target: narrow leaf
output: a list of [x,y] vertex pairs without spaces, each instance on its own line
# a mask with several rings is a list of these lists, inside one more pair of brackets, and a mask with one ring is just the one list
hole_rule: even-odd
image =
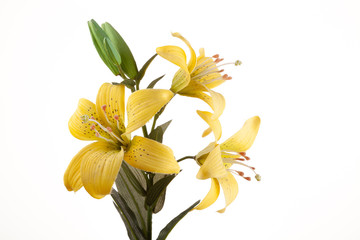
[[150,133],[149,138],[159,142],[162,143],[163,139],[163,136],[167,128],[171,122],[172,120],[169,121],[157,127]]
[[137,81],[140,81],[144,76],[147,69],[151,63],[157,55],[158,54],[154,54],[143,66],[135,77],[134,79]]
[[120,215],[120,216],[122,219],[127,230],[128,235],[130,240],[135,240],[137,239],[133,231],[122,211],[115,202],[113,202],[114,206],[117,210]]
[[136,239],[143,240],[145,240],[145,238],[140,228],[137,223],[136,217],[132,210],[129,207],[126,202],[121,196],[118,192],[113,189],[113,190],[111,193],[111,195],[114,201],[121,211],[123,215],[123,216],[126,220],[125,223],[128,224],[132,231],[136,237]]
[[109,38],[114,45],[118,52],[121,56],[122,61],[121,63],[121,67],[122,69],[129,78],[133,79],[138,73],[137,66],[134,58],[130,49],[124,40],[121,36],[110,24],[106,22],[106,23],[102,24],[102,28]]
[[199,200],[196,202],[184,211],[182,212],[176,217],[167,224],[161,231],[158,236],[157,240],[164,240],[166,239],[168,235],[178,222],[190,211],[197,205],[200,203],[200,200]]
[[169,175],[164,178],[161,179],[152,186],[148,191],[148,193],[145,199],[145,203],[149,206],[154,206],[159,198],[161,194],[166,188],[170,182],[174,179],[176,175]]
[[[166,193],[166,188],[161,194],[158,199],[156,204],[153,210],[153,214],[154,212],[155,214],[161,211],[164,205],[165,201]],[[156,173],[155,175],[154,173],[153,182],[155,183],[162,179],[163,178],[169,176],[166,174],[162,174]]]
[[136,177],[132,172],[127,164],[125,164],[123,165],[124,171],[125,173],[128,178],[129,181],[137,192],[141,195],[144,196],[146,196],[146,192],[144,188],[143,188],[141,183],[140,183]]
[[165,75],[165,74],[157,78],[150,83],[147,88],[150,89],[154,87],[156,83],[162,79]]

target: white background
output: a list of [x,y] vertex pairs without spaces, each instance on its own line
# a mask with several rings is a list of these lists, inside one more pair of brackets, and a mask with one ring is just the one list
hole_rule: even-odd
[[[75,110],[79,97],[95,101],[97,90],[103,82],[117,81],[98,56],[88,32],[87,21],[93,18],[100,23],[108,21],[118,30],[129,44],[140,67],[155,51],[156,47],[169,44],[187,47],[169,34],[173,31],[179,31],[190,41],[195,49],[204,47],[209,56],[218,53],[228,62],[240,59],[244,64],[239,67],[228,66],[225,71],[234,78],[216,89],[226,97],[227,107],[221,119],[223,128],[223,141],[239,129],[247,118],[258,114],[263,121],[254,145],[248,152],[252,164],[263,177],[261,182],[239,180],[239,196],[223,215],[215,212],[223,206],[223,196],[209,209],[189,213],[169,235],[169,239],[308,239],[360,239],[359,221],[360,213],[360,155],[359,72],[360,58],[360,4],[357,0],[247,1],[84,1],[40,1],[0,0],[0,73],[1,125],[0,210],[0,239],[126,239],[126,231],[109,197],[99,200],[92,199],[83,189],[77,193],[67,192],[62,182],[63,174],[72,157],[87,143],[73,138],[67,129],[67,121]],[[163,142],[172,148],[177,158],[195,154],[211,141],[212,137],[200,138],[207,125],[195,114],[197,109],[208,110],[208,106],[198,100],[177,96],[158,122],[174,119]],[[194,178],[199,167],[189,160],[181,163],[182,172],[169,187],[167,200],[163,211],[154,217],[154,236],[172,218],[207,193],[211,181],[201,181]],[[177,68],[159,57],[154,62],[144,80],[143,88],[153,79],[166,73],[159,87],[169,88],[172,76]]]

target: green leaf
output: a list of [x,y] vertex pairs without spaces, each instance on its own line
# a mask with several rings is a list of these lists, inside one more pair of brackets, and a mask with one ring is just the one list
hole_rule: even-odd
[[150,83],[147,88],[149,89],[153,88],[158,81],[162,79],[165,75],[166,74],[163,75],[158,78],[157,78]]
[[169,121],[157,127],[149,134],[149,138],[159,142],[162,143],[163,139],[163,136],[167,128],[171,122],[173,120],[169,120]]
[[121,57],[119,53],[117,51],[112,43],[108,38],[104,38],[104,47],[107,53],[107,55],[110,61],[115,65],[119,67],[120,67],[121,63]]
[[122,84],[129,88],[130,89],[134,89],[135,83],[133,80],[129,79],[127,79],[123,80],[120,84]]
[[150,188],[145,199],[145,202],[148,206],[153,207],[154,207],[157,201],[162,193],[166,188],[170,182],[174,179],[176,175],[174,173],[173,175],[169,175],[163,178],[158,181],[152,186]]
[[132,236],[134,240],[135,239],[142,240],[146,240],[137,222],[136,216],[133,212],[129,207],[124,199],[118,192],[113,189],[114,190],[110,193],[114,201],[121,216],[122,217],[127,228],[129,237]]
[[118,67],[117,67],[112,63],[107,55],[107,53],[104,44],[104,39],[108,37],[107,36],[106,34],[96,22],[96,21],[92,19],[93,20],[88,21],[88,24],[93,43],[99,55],[103,61],[107,66],[113,73],[115,76],[120,75],[120,71]]
[[[154,212],[155,214],[161,211],[163,207],[165,202],[166,192],[166,187],[165,189],[160,195],[153,210],[153,214]],[[155,183],[164,178],[168,176],[168,174],[160,174],[158,173],[154,174],[153,182]]]
[[199,200],[196,202],[184,211],[182,212],[176,217],[167,224],[161,231],[158,236],[157,240],[164,240],[166,239],[168,235],[178,222],[190,211],[198,204],[200,203],[200,200]]
[[154,54],[143,66],[135,77],[134,79],[137,81],[143,80],[142,79],[144,76],[147,69],[151,63],[157,55],[158,54]]
[[119,193],[136,216],[137,222],[145,236],[148,227],[146,223],[147,215],[147,211],[145,207],[145,197],[136,190],[133,183],[129,179],[125,172],[125,168],[127,171],[131,171],[131,175],[132,174],[143,189],[146,189],[146,180],[144,175],[142,171],[133,167],[129,165],[123,161],[117,178],[115,182]]
[[146,192],[142,185],[138,180],[137,178],[133,173],[130,168],[127,164],[125,164],[123,165],[124,171],[129,181],[132,185],[133,187],[140,195],[145,196],[146,196]]
[[126,43],[119,33],[108,23],[107,22],[103,24],[102,23],[102,28],[109,38],[110,40],[114,45],[120,55],[122,60],[121,65],[122,70],[123,70],[128,77],[132,79],[138,74],[138,71],[136,63],[131,51]]

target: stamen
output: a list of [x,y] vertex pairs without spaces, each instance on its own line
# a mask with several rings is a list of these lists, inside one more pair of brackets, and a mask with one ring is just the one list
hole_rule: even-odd
[[95,136],[99,138],[103,139],[109,142],[115,143],[113,140],[106,138],[100,135],[100,133],[95,129],[94,128],[95,134]]
[[89,116],[87,115],[82,115],[84,116],[80,116],[80,120],[81,119],[83,123],[87,123],[89,119]]
[[118,130],[122,131],[121,130],[119,124],[119,115],[114,115],[114,118],[117,122],[117,126]]
[[107,106],[105,105],[103,105],[102,104],[101,109],[105,112]]
[[224,58],[219,59],[218,57],[217,59],[213,62],[218,63],[224,60]]
[[216,54],[211,57],[215,58],[219,58],[219,54]]
[[246,156],[246,152],[239,152],[240,155],[245,156]]
[[258,174],[256,174],[255,177],[257,181],[261,181],[261,176]]

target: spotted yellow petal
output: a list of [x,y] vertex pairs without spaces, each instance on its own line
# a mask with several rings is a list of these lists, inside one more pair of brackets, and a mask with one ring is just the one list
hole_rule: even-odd
[[[102,136],[109,139],[111,138],[109,134],[102,129],[101,129],[99,125],[89,120],[92,117],[98,122],[104,126],[104,123],[96,112],[96,108],[95,104],[90,101],[86,99],[80,99],[78,105],[77,109],[68,122],[68,126],[70,131],[73,136],[81,140],[97,140],[104,141],[104,139],[96,137],[95,130]],[[94,125],[95,129],[91,130],[91,125]]]
[[200,168],[198,172],[196,177],[199,179],[215,178],[222,177],[228,174],[225,168],[221,157],[220,147],[218,144],[209,154],[206,159],[202,166]]
[[183,37],[180,33],[176,32],[177,33],[172,33],[172,36],[176,37],[182,40],[188,47],[190,51],[191,56],[188,65],[188,70],[190,74],[193,70],[196,64],[196,54],[194,50],[188,40]]
[[111,192],[112,187],[116,178],[122,162],[124,154],[123,148],[119,149],[117,146],[110,143],[102,142],[95,142],[85,155],[83,157],[80,168],[81,179],[86,190],[91,196],[98,199],[102,198]]
[[126,133],[130,133],[141,127],[147,123],[161,108],[169,102],[174,95],[170,90],[158,89],[142,89],[144,90],[139,90],[130,95],[129,100],[128,98],[127,106],[128,124],[126,129]]
[[226,177],[218,178],[218,180],[219,182],[223,191],[225,198],[225,202],[226,204],[224,208],[217,211],[217,212],[221,213],[225,212],[226,208],[227,207],[234,201],[238,193],[238,185],[236,180],[234,176],[229,172]]
[[179,92],[180,91],[187,86],[190,82],[190,75],[188,71],[184,69],[180,68],[175,74],[173,78],[171,88],[170,90],[175,93]]
[[127,163],[134,167],[145,171],[157,173],[170,174],[174,174],[179,173],[180,167],[174,157],[173,151],[168,147],[156,141],[147,138],[136,136],[132,139],[130,147],[127,150],[125,154],[124,159]]
[[198,115],[206,122],[209,126],[210,131],[204,132],[203,137],[207,136],[204,134],[208,133],[207,134],[211,132],[211,131],[214,132],[215,140],[216,141],[218,141],[220,139],[222,132],[220,121],[217,119],[213,119],[213,114],[209,112],[205,111],[201,111],[197,110]]
[[86,146],[82,149],[74,156],[66,170],[64,176],[64,184],[68,191],[73,191],[75,192],[79,190],[83,185],[81,180],[80,169],[81,163],[83,159],[83,158],[88,152],[88,151],[92,149],[94,143],[93,143]]
[[97,96],[96,103],[96,110],[99,114],[99,115],[103,122],[107,123],[111,127],[114,132],[119,134],[125,131],[124,121],[125,115],[125,88],[123,84],[118,85],[114,85],[109,83],[104,83],[100,88]]
[[186,61],[186,55],[183,49],[179,47],[175,46],[165,46],[161,47],[158,47],[156,50],[157,54],[167,60],[173,63],[183,69],[187,71],[189,71],[186,69],[188,69]]
[[205,197],[194,209],[198,210],[202,210],[208,207],[214,203],[217,199],[219,195],[220,191],[220,186],[218,180],[215,178],[211,178],[211,187],[208,193]]
[[260,118],[257,116],[251,118],[246,121],[241,129],[236,133],[219,146],[221,146],[221,150],[226,150],[236,152],[243,152],[248,150],[252,145],[257,135],[260,125]]

